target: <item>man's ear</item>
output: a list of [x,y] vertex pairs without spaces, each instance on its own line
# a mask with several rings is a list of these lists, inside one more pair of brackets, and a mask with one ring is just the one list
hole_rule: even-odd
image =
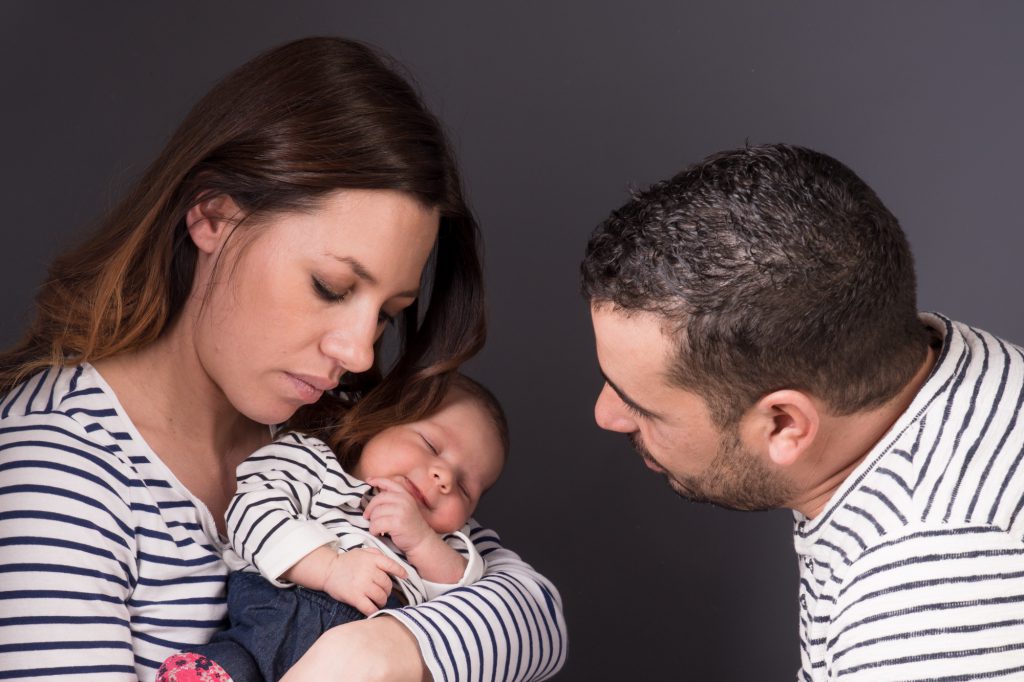
[[242,217],[240,208],[231,197],[224,193],[205,197],[189,209],[186,215],[186,225],[191,238],[201,253],[212,254],[218,251],[233,228]]
[[767,454],[772,462],[781,467],[787,467],[797,462],[810,448],[818,433],[821,417],[820,409],[817,403],[804,392],[787,389],[772,392],[762,397],[751,409],[751,416],[755,419],[752,427],[763,446],[767,446]]

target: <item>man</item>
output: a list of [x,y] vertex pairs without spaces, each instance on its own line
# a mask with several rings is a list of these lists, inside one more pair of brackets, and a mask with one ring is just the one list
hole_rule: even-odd
[[1024,357],[1021,350],[990,335],[936,315],[917,315],[913,261],[899,224],[868,186],[837,160],[803,148],[773,144],[720,153],[637,195],[595,230],[582,265],[583,290],[591,305],[598,357],[606,382],[594,410],[600,427],[627,434],[644,461],[684,497],[738,509],[792,508],[796,513],[795,544],[800,560],[801,680],[1023,679],[1024,668],[1024,470],[1020,461],[1024,442]]

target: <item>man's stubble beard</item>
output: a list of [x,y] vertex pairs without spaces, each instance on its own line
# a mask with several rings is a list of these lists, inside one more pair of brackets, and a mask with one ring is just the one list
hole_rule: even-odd
[[723,428],[717,454],[705,471],[695,476],[684,476],[669,471],[650,454],[637,433],[629,434],[632,445],[641,457],[665,470],[664,475],[670,487],[680,496],[692,502],[711,504],[728,509],[744,511],[761,511],[782,508],[791,497],[790,485],[781,478],[778,472],[772,470],[758,457],[744,448],[735,427]]

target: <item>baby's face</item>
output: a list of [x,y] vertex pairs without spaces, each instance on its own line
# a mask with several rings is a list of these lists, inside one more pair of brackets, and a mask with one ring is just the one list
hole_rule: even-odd
[[496,481],[503,466],[504,454],[497,428],[489,415],[479,403],[461,390],[453,389],[437,411],[423,420],[388,428],[371,439],[365,446],[353,473],[361,479],[388,478],[400,483],[418,503],[424,518],[435,532],[444,533],[455,531],[462,527],[474,511],[482,493]]

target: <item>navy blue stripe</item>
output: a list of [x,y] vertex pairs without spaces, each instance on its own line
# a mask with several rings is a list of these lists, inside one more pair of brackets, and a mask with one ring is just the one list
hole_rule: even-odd
[[130,587],[129,583],[121,577],[101,571],[84,568],[79,566],[59,564],[33,563],[12,563],[0,565],[0,573],[52,573],[70,575],[76,575],[94,578],[114,583],[126,589]]
[[926,680],[914,680],[909,682],[971,682],[982,679],[990,679],[998,677],[1005,677],[1008,675],[1024,672],[1024,665],[1009,668],[1005,668],[993,671],[983,672],[973,672],[966,674],[960,674],[956,675],[930,678]]
[[[299,461],[275,455],[264,455],[254,454],[247,458],[241,466],[247,469],[252,463],[257,462],[278,461],[293,465],[306,471],[312,479],[317,480],[323,477],[306,465]],[[260,471],[285,471],[271,466],[267,466]],[[295,446],[304,452],[311,454],[307,448]]]
[[0,414],[0,418],[5,419],[9,416],[11,408],[17,401],[25,390],[29,382],[25,381],[20,384],[17,388],[9,394],[9,398],[3,410]]
[[48,614],[46,615],[20,616],[4,618],[0,618],[0,627],[11,627],[25,625],[116,625],[128,628],[130,622],[126,619],[108,616],[89,615],[85,616],[72,616]]
[[117,559],[113,553],[105,549],[84,544],[61,539],[54,538],[27,536],[12,536],[0,538],[0,547],[21,547],[56,547],[73,550],[97,556],[114,561],[121,567],[125,575],[129,575],[128,566]]
[[1009,604],[1018,604],[1024,602],[1024,595],[1012,595],[978,599],[943,602],[935,602],[909,607],[904,607],[893,610],[877,613],[854,622],[845,627],[843,631],[829,641],[828,647],[832,648],[840,636],[861,626],[892,618],[921,613],[946,611],[969,607],[974,609]]
[[[935,451],[943,441],[943,434],[947,424],[948,408],[944,412],[937,433],[931,440],[931,448],[925,457],[914,486],[915,491],[921,486],[931,465]],[[960,386],[966,377],[968,365],[968,351],[966,345],[958,358],[957,363],[952,374],[946,381],[943,386],[949,386],[949,396],[955,396]],[[946,398],[947,405],[951,402],[951,398]]]
[[901,524],[905,525],[907,524],[907,520],[892,501],[882,492],[876,489],[866,486],[862,486],[862,490],[867,494],[871,495],[879,499],[899,520]]
[[0,600],[27,599],[56,599],[86,601],[97,601],[115,604],[124,604],[123,599],[115,596],[67,590],[9,590],[0,592]]
[[[1009,363],[1005,361],[996,394],[992,401],[981,430],[965,454],[962,462],[958,463],[959,471],[943,518],[943,522],[948,522],[952,513],[959,491],[969,467],[981,443],[987,434],[1006,388],[1006,382],[1009,370]],[[981,373],[971,400],[971,408],[961,430],[966,430],[971,414],[975,406],[975,401],[988,370],[990,355],[988,345],[982,336],[972,329],[981,341],[984,351],[984,359]],[[975,491],[975,498],[982,487],[980,483]],[[1000,343],[1005,356],[1006,350]],[[990,453],[993,459],[996,453]]]
[[[459,647],[463,657],[459,660],[464,661],[465,665],[465,676],[468,680],[472,678],[472,666],[469,651],[465,640],[462,635],[461,630],[441,609],[443,602],[427,602],[418,606],[421,611],[425,613],[432,613],[447,623],[458,639]],[[457,663],[455,655],[450,645],[447,637],[444,638],[445,647],[453,663]]]
[[[944,451],[955,454],[959,449],[960,443],[964,433],[968,427],[976,407],[978,394],[985,375],[988,363],[988,355],[987,346],[983,344],[984,350],[984,361],[982,369],[974,383],[968,403],[968,408],[964,416],[958,420],[959,427],[955,435],[951,446],[943,443]],[[949,456],[946,461],[942,472],[936,479],[921,517],[927,518],[938,491],[944,481],[950,465],[954,458]],[[948,422],[950,409],[948,405],[943,420],[943,427]],[[967,364],[965,364],[962,380],[966,379]],[[958,385],[951,391],[951,395],[957,395]],[[939,436],[936,440],[936,447],[941,441],[941,431]]]
[[[993,522],[998,511],[1001,507],[1003,499],[1009,483],[1014,480],[1022,458],[1022,452],[1018,451],[1001,483],[996,499],[992,505],[987,519],[989,523]],[[1024,389],[1018,395],[1018,399],[1013,411],[1010,423],[997,447],[997,452],[1001,452],[1011,432],[1016,430],[1018,418],[1024,405]],[[1024,360],[1024,355],[1019,348],[1013,348],[1019,360]],[[1010,526],[1014,526],[1016,519],[1016,513],[1011,516]],[[982,474],[987,477],[990,467]],[[1020,503],[1019,501],[1016,509],[1019,511]]]
[[26,409],[28,413],[36,412],[34,404],[41,389],[49,377],[52,371],[52,368],[40,372],[38,380],[27,402]]
[[921,637],[940,635],[960,635],[1009,627],[1015,628],[1024,625],[1024,619],[1014,619],[978,624],[955,624],[947,627],[931,628],[908,632],[900,632],[864,640],[832,654],[833,661],[837,661],[848,653],[861,648],[888,641],[896,641]]
[[[520,654],[519,658],[522,659],[522,652],[524,643],[523,636],[518,624],[522,623],[526,635],[525,646],[527,653],[525,670],[527,675],[535,669],[534,656],[534,631],[531,627],[531,620],[522,605],[515,590],[516,584],[504,574],[495,573],[488,576],[483,580],[496,587],[500,586],[509,597],[505,601],[513,622],[516,626]],[[500,596],[496,589],[494,594]]]
[[867,662],[838,671],[838,675],[851,674],[857,671],[924,661],[944,660],[953,658],[960,659],[972,656],[976,656],[1017,651],[1024,649],[1024,643],[1015,643],[999,646],[983,647],[971,649],[933,652],[926,654],[913,655]]
[[139,551],[137,555],[141,563],[143,561],[157,564],[179,566],[198,566],[220,562],[220,558],[215,555],[209,555],[188,559],[173,557],[161,556]]
[[45,412],[52,412],[54,405],[54,398],[55,392],[57,385],[57,379],[59,376],[59,372],[54,375],[53,379],[50,383],[49,393],[45,410]]
[[76,650],[89,649],[124,649],[131,650],[131,644],[124,641],[76,641],[70,640],[68,641],[46,641],[26,642],[0,645],[0,653],[32,651]]
[[[31,510],[20,510],[18,511],[4,512],[0,513],[0,522],[10,520],[37,520],[50,521],[88,529],[127,549],[131,546],[124,536],[115,533],[89,520],[56,512]],[[134,533],[130,536],[134,538]]]
[[102,665],[70,666],[15,670],[8,670],[0,671],[0,679],[13,679],[50,676],[65,675],[77,675],[111,673],[135,673],[134,666],[110,664]]
[[141,585],[155,587],[174,585],[188,584],[212,583],[221,586],[226,584],[227,577],[224,573],[207,575],[176,577],[169,579],[159,579],[143,577],[139,577],[138,584]]
[[[472,600],[465,598],[461,593],[467,589],[466,588],[457,588],[444,595],[453,601],[457,601],[475,613],[483,624],[487,631],[487,641],[491,647],[492,668],[489,678],[483,678],[483,670],[481,670],[481,679],[497,680],[497,661],[499,653],[497,647],[497,643],[493,629],[485,616],[477,607]],[[483,650],[483,644],[473,629],[474,636],[480,649],[481,667],[486,657]],[[506,632],[505,637],[507,643],[508,638]],[[506,659],[506,671],[508,663]]]
[[[12,471],[20,469],[38,469],[56,471],[82,479],[105,489],[115,496],[122,498],[124,497],[106,480],[81,468],[67,464],[40,459],[25,459],[10,461],[0,466],[0,471]],[[106,469],[105,463],[98,461],[92,456],[80,450],[66,446],[42,442],[22,441],[0,446],[0,452],[9,448],[15,448],[27,446],[43,446],[48,449],[61,451],[81,456],[102,468]],[[128,479],[107,471],[112,475],[123,485],[130,485]],[[52,479],[44,474],[43,478]]]
[[[69,390],[73,396],[77,391],[77,385],[84,371],[84,365],[77,365],[74,369],[69,385]],[[82,393],[103,392],[98,387],[94,389],[88,389]]]
[[28,493],[35,493],[73,500],[99,510],[105,512],[120,529],[124,535],[130,538],[134,537],[133,531],[123,522],[119,516],[106,506],[94,499],[68,490],[49,486],[22,484],[0,488],[0,497],[7,494]]

